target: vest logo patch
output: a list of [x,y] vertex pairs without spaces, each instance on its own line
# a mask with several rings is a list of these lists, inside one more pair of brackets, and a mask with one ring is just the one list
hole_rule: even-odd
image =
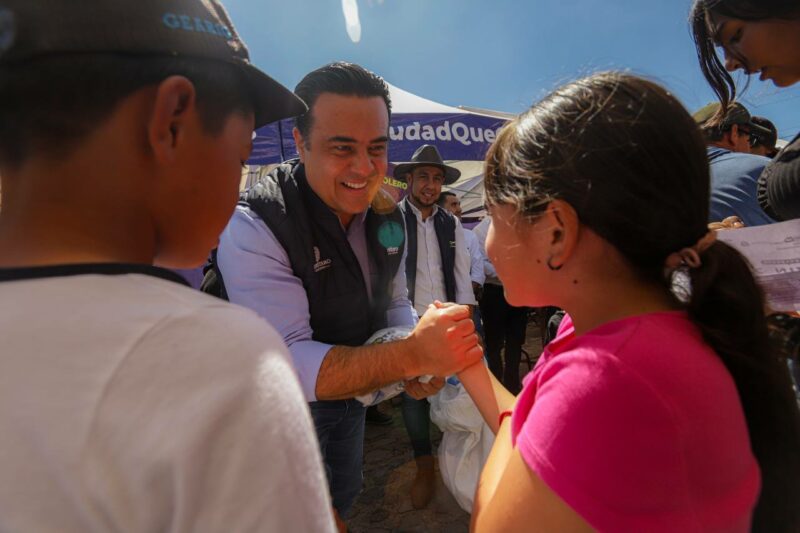
[[452,248],[456,248],[456,241],[449,241],[449,247]]
[[377,233],[378,240],[382,246],[386,249],[388,255],[395,255],[400,253],[401,247],[405,239],[405,233],[402,225],[394,221],[385,221],[379,226]]
[[315,260],[313,267],[315,274],[330,267],[332,262],[330,258],[322,260],[320,251],[318,247],[314,246],[313,248]]

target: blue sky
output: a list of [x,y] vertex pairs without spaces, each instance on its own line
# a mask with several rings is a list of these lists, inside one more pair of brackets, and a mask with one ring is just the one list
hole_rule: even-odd
[[[362,30],[360,43],[352,43],[347,35],[340,0],[223,0],[248,47],[255,63],[291,89],[309,70],[338,59],[359,63],[379,74],[393,84],[424,97],[451,105],[465,105],[518,113],[559,85],[597,70],[626,69],[655,78],[672,90],[691,111],[715,99],[699,70],[686,18],[692,0],[358,0]],[[777,124],[781,138],[788,138],[800,131],[800,85],[784,90],[754,79],[742,100],[754,113],[765,116]]]

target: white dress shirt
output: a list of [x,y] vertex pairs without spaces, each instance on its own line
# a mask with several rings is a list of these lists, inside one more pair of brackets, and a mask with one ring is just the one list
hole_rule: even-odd
[[485,281],[485,260],[484,253],[477,237],[472,230],[462,227],[467,248],[470,258],[470,275],[471,281],[476,283],[482,286]]
[[[413,204],[407,202],[417,219],[417,268],[415,284],[414,307],[420,317],[426,312],[428,306],[436,300],[447,301],[442,264],[441,254],[434,224],[434,216],[439,207],[434,204],[432,214],[426,220],[422,219],[421,213]],[[455,303],[471,305],[476,304],[471,284],[470,271],[470,258],[460,222],[456,219],[455,239],[456,243],[454,272],[456,285]]]
[[491,218],[487,215],[473,230],[474,235],[477,237],[484,259],[485,284],[502,285],[497,275],[497,273],[494,267],[490,261],[486,252],[486,239],[489,227],[491,223]]

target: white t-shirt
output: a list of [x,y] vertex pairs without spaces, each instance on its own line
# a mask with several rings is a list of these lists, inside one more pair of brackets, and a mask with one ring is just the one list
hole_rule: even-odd
[[281,338],[256,314],[159,277],[137,273],[62,275],[73,267],[50,267],[0,272],[0,444],[0,532],[111,532],[334,531],[326,480],[308,410]]

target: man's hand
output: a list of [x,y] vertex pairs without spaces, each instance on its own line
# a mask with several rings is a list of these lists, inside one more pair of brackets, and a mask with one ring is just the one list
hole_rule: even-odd
[[417,400],[420,400],[436,393],[443,388],[445,381],[443,377],[434,377],[429,382],[425,383],[420,382],[418,378],[411,380],[405,382],[405,391],[408,395]]
[[713,222],[708,224],[709,231],[710,230],[716,231],[734,229],[739,229],[745,227],[744,223],[739,217],[734,215],[726,218],[720,222]]
[[406,341],[411,348],[415,371],[413,375],[449,376],[480,360],[483,354],[471,317],[470,308],[464,305],[444,304],[437,302],[430,306]]

